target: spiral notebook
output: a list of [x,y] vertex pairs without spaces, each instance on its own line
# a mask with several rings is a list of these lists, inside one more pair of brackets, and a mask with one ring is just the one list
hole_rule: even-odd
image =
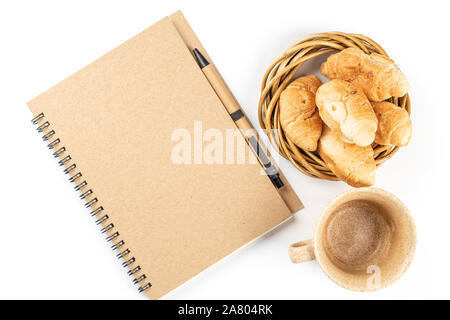
[[[235,124],[198,66],[191,53],[192,48],[197,47],[206,52],[181,13],[165,18],[37,97],[28,103],[34,117],[33,121],[82,199],[127,270],[137,288],[153,299],[159,298],[239,248],[290,218],[293,212],[301,208],[301,203],[286,180],[281,191],[276,189],[267,176],[261,173],[261,168],[257,161],[232,164],[202,163],[176,163],[172,160],[175,145],[174,132],[192,134],[192,146],[198,139],[194,132],[200,125],[203,133],[212,128],[222,130],[235,129]],[[245,143],[249,159],[256,157]],[[236,135],[236,146],[245,139],[240,135]]]

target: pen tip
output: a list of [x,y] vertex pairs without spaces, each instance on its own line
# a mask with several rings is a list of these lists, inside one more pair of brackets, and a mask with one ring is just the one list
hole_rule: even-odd
[[193,51],[193,53],[201,69],[202,69],[210,64],[209,62],[201,53],[196,47]]

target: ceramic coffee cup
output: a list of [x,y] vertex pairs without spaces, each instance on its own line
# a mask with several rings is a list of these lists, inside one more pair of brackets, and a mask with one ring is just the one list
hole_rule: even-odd
[[289,254],[292,262],[299,263],[316,259],[325,274],[337,284],[347,289],[358,291],[374,291],[387,287],[397,280],[405,273],[413,258],[416,246],[416,231],[414,222],[407,207],[395,196],[383,190],[374,188],[360,188],[347,191],[337,197],[326,207],[321,216],[315,230],[313,239],[293,244],[289,249]]

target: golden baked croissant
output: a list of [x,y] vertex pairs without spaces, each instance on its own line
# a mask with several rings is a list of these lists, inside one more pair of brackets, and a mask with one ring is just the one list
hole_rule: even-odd
[[370,101],[383,101],[393,96],[398,97],[404,96],[409,90],[409,85],[408,81],[404,75],[391,59],[375,53],[368,55],[361,50],[356,48],[348,48],[338,53],[332,55],[321,65],[321,73],[332,79],[340,79],[350,82],[363,90],[363,91]]
[[308,151],[315,151],[322,131],[322,121],[317,110],[315,100],[315,94],[321,83],[320,79],[313,75],[308,75],[297,79],[288,85],[288,87],[281,93],[280,100],[280,121],[286,135],[289,139],[299,147]]
[[332,130],[326,126],[324,126],[322,135],[319,143],[318,152],[327,165],[335,174],[339,178],[352,186],[357,187],[372,186],[375,182],[375,171],[376,167],[373,150],[371,146],[360,147],[354,144],[348,144],[341,140],[338,132]]
[[317,89],[316,98],[316,103],[319,109],[320,116],[327,126],[334,130],[339,131],[342,135],[343,140],[349,143],[354,143],[360,146],[367,146],[373,143],[377,127],[377,119],[372,107],[367,98],[360,89],[345,81],[336,79],[324,84]]
[[375,138],[375,142],[382,145],[387,145],[406,146],[410,141],[412,133],[412,124],[409,115],[407,111],[389,102],[373,102],[372,105],[378,120],[378,127]]

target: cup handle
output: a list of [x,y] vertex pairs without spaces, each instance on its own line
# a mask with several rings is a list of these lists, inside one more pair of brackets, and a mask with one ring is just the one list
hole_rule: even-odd
[[315,258],[314,248],[312,239],[304,241],[303,241],[292,244],[289,248],[289,254],[290,258],[293,263],[300,263],[312,260],[316,259]]

